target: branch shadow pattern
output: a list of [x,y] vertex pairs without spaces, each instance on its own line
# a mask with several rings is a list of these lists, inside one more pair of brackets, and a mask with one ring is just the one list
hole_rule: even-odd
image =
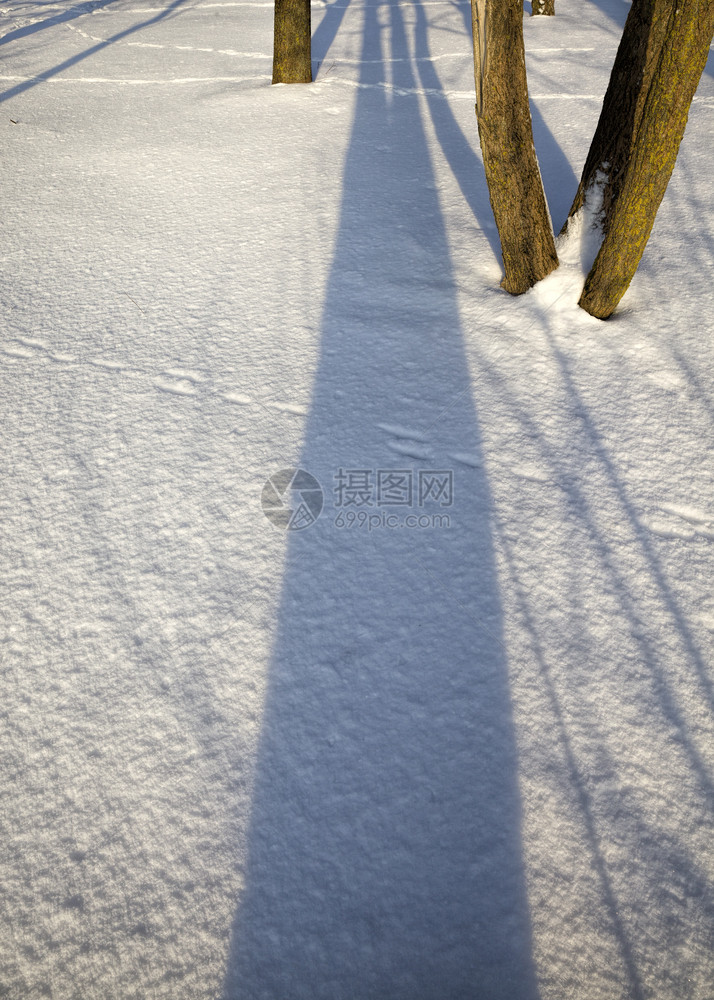
[[[510,382],[478,349],[476,365],[494,398],[511,414],[562,497],[573,551],[557,560],[557,568],[538,563],[537,573],[550,604],[560,589],[568,596],[558,610],[559,637],[552,635],[543,607],[544,596],[534,594],[532,569],[527,571],[528,529],[516,536],[499,515],[494,517],[494,534],[504,561],[504,588],[511,594],[532,661],[524,670],[547,708],[561,762],[548,761],[551,770],[559,769],[559,794],[570,803],[595,880],[602,928],[614,942],[619,959],[618,976],[628,997],[643,998],[651,994],[652,956],[646,953],[658,936],[654,923],[677,925],[681,917],[671,899],[686,898],[695,914],[689,930],[698,923],[700,939],[710,938],[714,924],[714,887],[689,832],[664,828],[646,796],[634,796],[621,761],[610,747],[621,722],[606,718],[606,703],[591,685],[603,717],[589,711],[582,677],[603,675],[609,663],[587,638],[599,630],[593,622],[592,592],[581,579],[597,573],[616,616],[624,626],[632,647],[617,666],[620,698],[639,706],[638,714],[648,720],[654,733],[667,733],[677,750],[657,764],[685,766],[688,797],[699,823],[710,824],[714,787],[702,720],[714,718],[711,661],[698,642],[613,461],[574,375],[572,361],[560,350],[551,333],[546,310],[540,310],[538,320],[567,412],[576,414],[565,455],[554,443]],[[604,481],[604,491],[623,517],[615,542],[602,527],[596,509],[604,500],[591,496],[588,485],[595,467]],[[631,872],[649,901],[631,897],[605,848],[607,841],[625,844]],[[705,976],[712,967],[711,955],[702,954],[697,973]],[[639,751],[638,729],[633,728],[628,741],[635,754]],[[569,566],[570,581],[557,577]],[[608,787],[605,796],[597,790],[600,781]],[[623,533],[628,546],[623,552]]]
[[[28,80],[23,81],[0,94],[0,103],[15,97],[56,76],[106,48],[145,28],[163,21],[177,12],[189,0],[173,0],[169,5],[155,16],[147,20],[136,24],[115,34],[109,38],[98,43]],[[62,16],[55,23],[67,20],[67,16]]]
[[6,45],[10,42],[15,42],[48,28],[52,28],[56,25],[71,21],[86,14],[91,10],[100,10],[113,4],[117,0],[97,0],[93,3],[81,3],[51,17],[47,17],[40,21],[35,21],[31,24],[26,24],[21,27],[7,33],[0,38],[0,45]]
[[[596,461],[604,474],[638,546],[642,561],[655,584],[662,609],[679,639],[697,682],[697,687],[709,713],[714,714],[714,693],[708,665],[689,628],[686,617],[668,583],[658,558],[636,513],[594,423],[588,415],[588,407],[578,391],[567,360],[550,339],[546,317],[544,313],[541,319],[572,410],[580,415],[580,436],[583,442],[583,453]],[[509,401],[512,411],[534,440],[538,442],[543,456],[572,508],[578,511],[588,537],[593,543],[599,562],[607,574],[621,606],[634,626],[642,624],[637,604],[613,558],[613,546],[590,515],[587,495],[577,476],[565,469],[532,417],[527,413],[505,380],[490,369],[490,378],[497,383],[499,396]],[[668,673],[655,644],[643,629],[639,638],[644,662],[654,678],[663,717],[675,728],[687,753],[698,791],[705,799],[714,800],[714,784],[708,768],[690,737],[685,719],[668,678]]]
[[90,11],[102,9],[109,6],[117,0],[96,0],[91,3],[80,3],[60,13],[36,22],[15,29],[0,37],[0,46],[16,41],[46,29],[75,19],[86,14]]

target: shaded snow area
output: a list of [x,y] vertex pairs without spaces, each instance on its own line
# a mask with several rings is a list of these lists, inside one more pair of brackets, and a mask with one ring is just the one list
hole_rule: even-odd
[[[18,1000],[711,1000],[714,995],[714,449],[714,217],[711,161],[714,61],[703,75],[673,178],[636,278],[611,321],[595,321],[575,305],[594,249],[591,215],[571,227],[558,272],[517,299],[500,290],[501,259],[476,137],[469,5],[447,0],[343,0],[313,4],[314,85],[271,87],[272,5],[208,0],[1,1],[0,20],[2,478],[0,996]],[[558,0],[556,18],[524,18],[535,139],[555,229],[564,222],[593,131],[628,7],[624,0]]]

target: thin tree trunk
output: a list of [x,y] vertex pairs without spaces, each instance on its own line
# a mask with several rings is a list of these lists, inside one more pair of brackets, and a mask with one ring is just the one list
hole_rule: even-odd
[[578,189],[562,232],[566,231],[569,221],[583,206],[590,191],[597,185],[601,187],[602,199],[601,207],[603,231],[606,231],[612,206],[617,199],[642,117],[645,101],[657,67],[672,8],[672,0],[634,0],[628,16],[612,70],[598,123],[583,170]]
[[274,46],[272,83],[312,83],[311,56],[311,9],[310,0],[275,0],[274,15]]
[[630,283],[639,263],[672,172],[687,122],[690,105],[706,63],[714,30],[714,0],[679,0],[672,6],[659,56],[643,106],[633,145],[622,174],[617,197],[612,204],[606,226],[606,234],[597,257],[587,278],[579,304],[590,314],[603,319],[611,315]]
[[522,0],[472,0],[475,76],[479,135],[490,199],[500,238],[505,274],[501,287],[513,294],[523,293],[558,266],[552,228],[533,142],[527,86],[522,24]]
[[546,15],[551,16],[555,15],[555,0],[532,0],[531,9],[532,16],[541,15]]

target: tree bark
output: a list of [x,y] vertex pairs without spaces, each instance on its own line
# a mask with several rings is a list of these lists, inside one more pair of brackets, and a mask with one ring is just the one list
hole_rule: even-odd
[[274,43],[272,83],[312,83],[311,54],[311,9],[310,0],[275,0],[274,15]]
[[606,232],[612,206],[617,199],[642,117],[645,101],[655,73],[672,10],[672,0],[634,0],[627,19],[613,67],[598,123],[583,170],[578,189],[562,232],[566,232],[569,221],[583,206],[590,191],[598,184],[602,187],[601,224]]
[[532,16],[541,15],[546,15],[551,16],[555,15],[555,0],[532,0],[531,11]]
[[635,129],[630,151],[619,178],[615,197],[611,199],[605,224],[605,236],[598,255],[588,276],[579,303],[591,315],[604,319],[610,316],[628,287],[640,261],[672,172],[686,126],[690,105],[706,63],[714,30],[714,0],[679,0],[671,5],[658,57],[642,107],[639,123]]
[[482,154],[491,203],[500,238],[505,274],[501,287],[513,294],[523,293],[558,266],[552,228],[534,147],[527,86],[522,24],[522,0],[471,0],[473,25],[475,81],[477,98],[476,110]]

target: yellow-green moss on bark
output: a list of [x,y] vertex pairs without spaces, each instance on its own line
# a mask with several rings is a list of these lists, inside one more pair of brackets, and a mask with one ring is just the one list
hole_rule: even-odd
[[518,0],[472,0],[475,78],[479,135],[490,199],[500,238],[505,275],[501,286],[512,294],[523,293],[557,267],[558,263],[551,223],[534,148],[527,86],[522,24],[522,3]]
[[312,83],[311,56],[311,13],[310,0],[275,0],[274,15],[274,38],[272,83]]
[[641,118],[620,180],[618,194],[609,211],[602,245],[586,281],[579,305],[592,315],[604,319],[610,316],[627,289],[639,264],[674,167],[687,122],[690,105],[706,63],[714,29],[714,0],[679,0],[676,6],[670,5],[670,12],[656,64],[642,108]]
[[657,67],[672,8],[672,0],[634,0],[629,12],[613,66],[596,130],[592,140],[575,197],[562,231],[566,231],[570,219],[582,208],[588,193],[596,183],[601,183],[601,221],[603,232],[606,232],[612,207],[617,200],[642,118],[645,101]]

